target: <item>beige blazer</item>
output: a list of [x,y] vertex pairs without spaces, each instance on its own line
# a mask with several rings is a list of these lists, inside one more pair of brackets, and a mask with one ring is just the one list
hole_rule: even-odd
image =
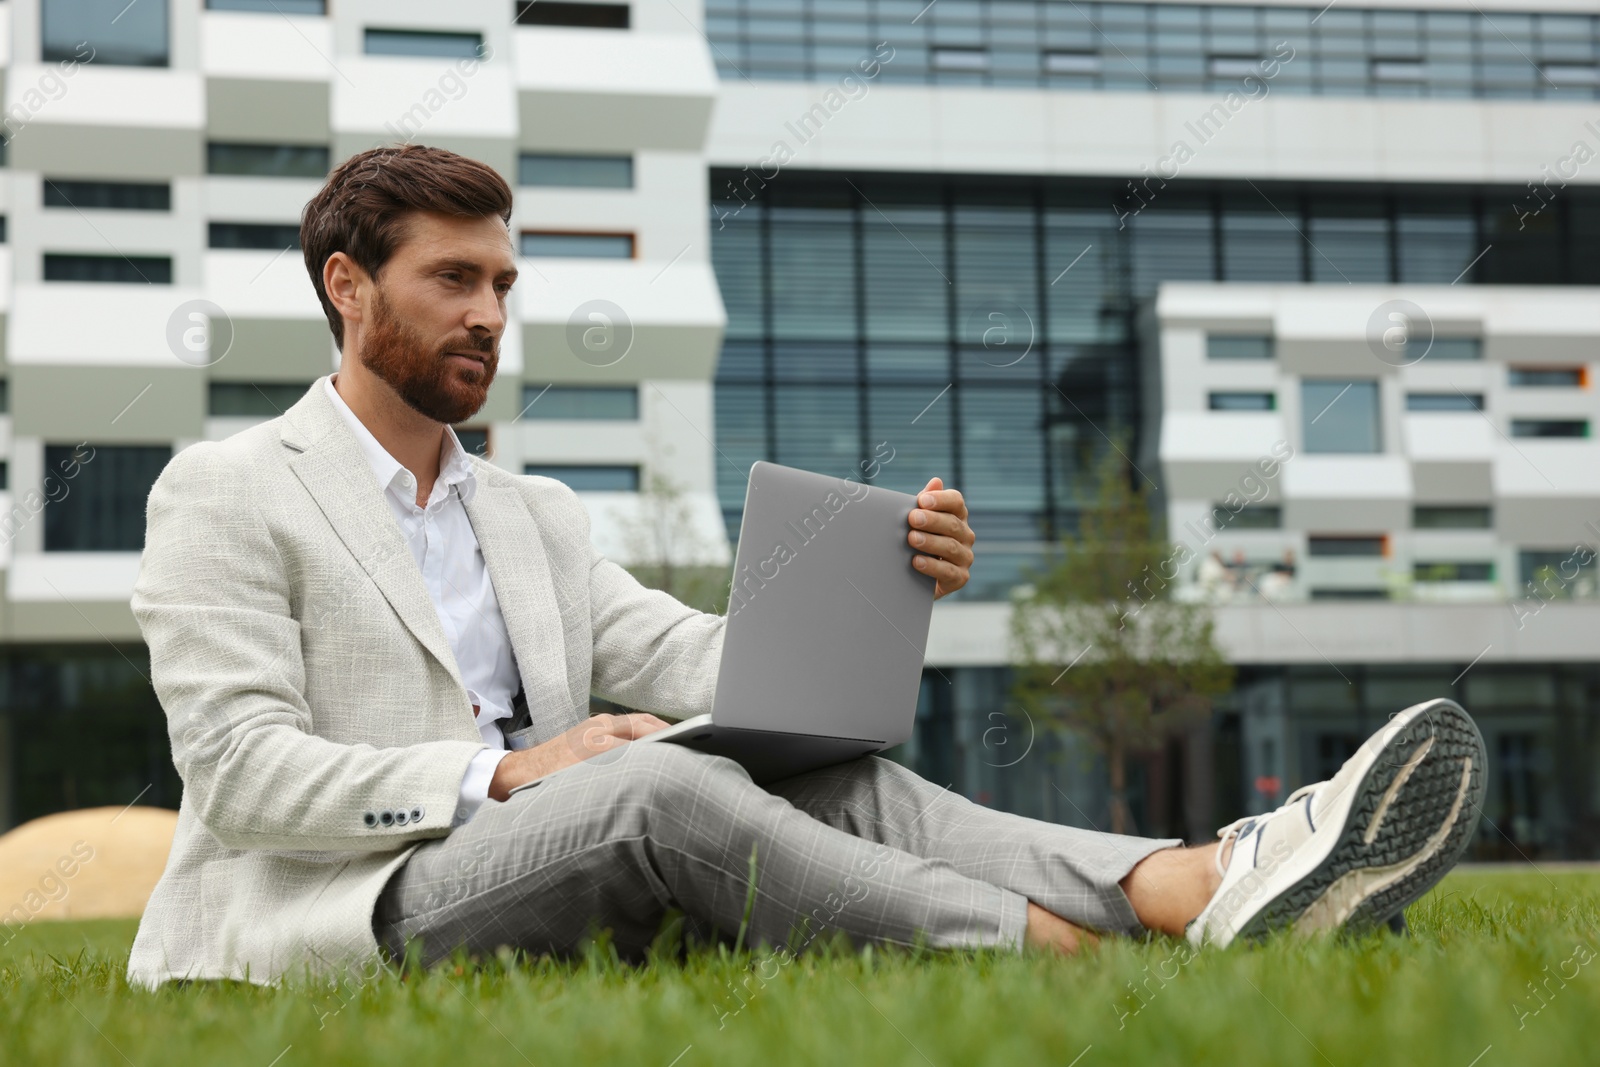
[[[419,842],[449,833],[467,764],[483,746],[458,669],[422,578],[356,441],[317,381],[286,414],[229,438],[186,447],[166,466],[149,496],[146,545],[131,604],[150,651],[154,686],[167,717],[173,757],[184,786],[173,850],[141,922],[129,962],[129,981],[150,987],[174,978],[234,978],[266,983],[287,975],[339,973],[377,953],[370,917],[384,883]],[[550,478],[514,475],[474,457],[479,488],[466,506],[508,628],[539,741],[555,736],[585,718],[591,692],[633,708],[687,716],[711,710],[725,618],[692,610],[665,593],[647,589],[591,546],[589,517],[573,490]]]

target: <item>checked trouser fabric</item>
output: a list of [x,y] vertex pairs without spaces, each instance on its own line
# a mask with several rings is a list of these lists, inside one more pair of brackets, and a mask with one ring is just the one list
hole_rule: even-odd
[[[736,762],[667,743],[632,743],[557,772],[503,803],[487,802],[469,823],[419,847],[389,881],[374,910],[374,934],[396,956],[414,941],[428,963],[461,947],[486,955],[505,945],[534,954],[572,952],[603,928],[623,958],[639,957],[655,937],[669,907],[682,910],[692,932],[704,938],[730,938],[749,914],[746,944],[796,947],[839,930],[854,943],[922,943],[934,947],[1022,946],[1028,900],[1087,929],[1128,933],[1142,930],[1118,882],[1148,853],[1182,843],[1092,832],[990,810],[931,783],[890,760],[869,756],[759,787]],[[750,895],[752,850],[755,856],[754,895]]]

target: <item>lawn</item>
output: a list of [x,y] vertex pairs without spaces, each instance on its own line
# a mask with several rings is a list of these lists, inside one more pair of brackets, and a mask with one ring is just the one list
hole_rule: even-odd
[[1089,957],[844,953],[792,961],[706,952],[637,968],[618,967],[600,950],[577,962],[454,967],[337,990],[207,984],[150,994],[127,989],[122,978],[132,922],[39,923],[22,929],[0,950],[0,1062],[33,1064],[228,1065],[275,1067],[432,1063],[477,1066],[630,1063],[654,1067],[799,1063],[867,1065],[1070,1064],[1368,1065],[1393,1064],[1463,1067],[1600,1063],[1600,872],[1459,871],[1409,911],[1412,935],[1302,941],[1281,937],[1261,947],[1210,951],[1186,961],[1177,941],[1113,942]]

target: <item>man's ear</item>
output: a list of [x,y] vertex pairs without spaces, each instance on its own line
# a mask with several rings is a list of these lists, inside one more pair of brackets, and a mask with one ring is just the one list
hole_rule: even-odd
[[360,322],[362,318],[362,308],[373,283],[371,277],[343,251],[335,251],[326,261],[323,268],[323,284],[329,300],[335,309],[348,321]]

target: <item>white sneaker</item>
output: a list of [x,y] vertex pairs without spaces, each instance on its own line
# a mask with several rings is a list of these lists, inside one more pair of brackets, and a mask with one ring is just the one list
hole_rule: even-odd
[[[1222,883],[1210,902],[1186,930],[1191,944],[1224,946],[1237,937],[1256,940],[1281,927],[1305,933],[1344,927],[1363,931],[1384,923],[1435,885],[1456,863],[1473,837],[1486,787],[1486,751],[1480,732],[1468,714],[1452,700],[1438,699],[1406,709],[1373,735],[1331,780],[1300,787],[1274,812],[1237,821],[1217,832],[1223,843],[1217,854]],[[1225,866],[1221,859],[1230,839],[1234,848]]]

